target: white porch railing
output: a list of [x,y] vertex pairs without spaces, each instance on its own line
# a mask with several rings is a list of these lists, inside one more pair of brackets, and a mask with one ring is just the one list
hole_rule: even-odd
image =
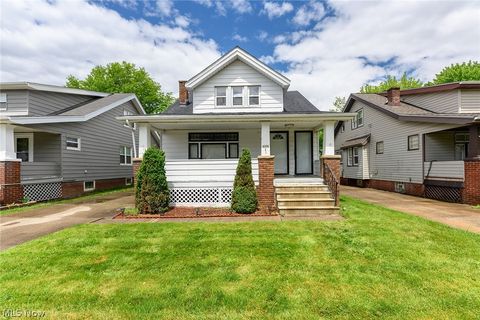
[[438,180],[442,179],[453,180],[464,180],[464,161],[433,161],[429,162],[424,162],[424,179],[431,179]]
[[[166,169],[166,173],[171,195],[171,204],[179,206],[181,205],[188,206],[228,206],[231,200],[232,189],[235,176],[238,159],[220,159],[216,160],[204,159],[192,159],[188,160],[167,160],[165,165]],[[255,184],[258,184],[258,159],[252,159],[252,173]]]

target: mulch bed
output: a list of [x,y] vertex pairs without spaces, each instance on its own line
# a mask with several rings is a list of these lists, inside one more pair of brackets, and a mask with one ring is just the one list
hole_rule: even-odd
[[241,214],[233,212],[228,208],[207,208],[185,207],[173,207],[168,211],[162,214],[147,214],[129,215],[125,215],[123,209],[119,209],[118,213],[112,219],[143,219],[147,218],[160,219],[185,218],[195,218],[218,217],[237,217],[260,216],[276,216],[279,214],[277,212],[267,213],[259,211],[249,214]]

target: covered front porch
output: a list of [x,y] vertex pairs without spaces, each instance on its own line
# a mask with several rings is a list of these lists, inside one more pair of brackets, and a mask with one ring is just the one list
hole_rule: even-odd
[[424,152],[423,173],[425,189],[425,197],[454,202],[463,202],[465,190],[465,180],[470,178],[472,174],[466,167],[466,163],[471,160],[478,161],[479,155],[479,125],[472,125],[451,129],[428,133],[424,135]]
[[[252,173],[259,195],[259,202],[265,202],[270,207],[275,207],[275,198],[274,181],[281,178],[293,182],[289,177],[301,178],[301,182],[313,181],[324,184],[321,166],[322,157],[338,158],[334,153],[334,125],[339,115],[326,113],[325,117],[317,114],[308,116],[264,115],[207,116],[199,115],[187,119],[176,116],[164,116],[128,117],[128,121],[137,123],[140,136],[139,143],[140,160],[146,149],[151,146],[151,137],[148,133],[150,129],[156,130],[161,137],[160,147],[164,150],[166,157],[166,172],[171,194],[172,205],[199,206],[229,206],[238,158],[244,148],[249,149],[252,156]],[[323,130],[323,147],[319,145],[319,130]]]

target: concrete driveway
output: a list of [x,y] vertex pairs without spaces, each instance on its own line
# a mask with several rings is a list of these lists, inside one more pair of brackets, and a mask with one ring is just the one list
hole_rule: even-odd
[[457,228],[476,233],[480,233],[480,209],[476,209],[469,205],[449,203],[391,192],[382,191],[374,189],[345,186],[341,186],[341,194],[356,198],[392,209],[418,216],[448,225],[452,227]]
[[134,198],[132,192],[128,191],[121,191],[97,196],[83,200],[81,198],[70,203],[60,204],[53,204],[50,206],[28,210],[10,215],[4,216],[0,216],[0,251],[5,249],[59,230],[79,224],[97,221],[101,219],[113,217],[115,209],[127,206],[131,206],[134,202]]

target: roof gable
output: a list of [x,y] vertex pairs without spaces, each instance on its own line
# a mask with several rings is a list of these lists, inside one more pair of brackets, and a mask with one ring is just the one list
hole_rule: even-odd
[[187,81],[186,86],[189,89],[193,89],[201,84],[238,59],[255,70],[273,81],[285,89],[289,87],[290,83],[289,79],[271,68],[244,50],[239,47],[236,47],[218,59],[217,60]]

